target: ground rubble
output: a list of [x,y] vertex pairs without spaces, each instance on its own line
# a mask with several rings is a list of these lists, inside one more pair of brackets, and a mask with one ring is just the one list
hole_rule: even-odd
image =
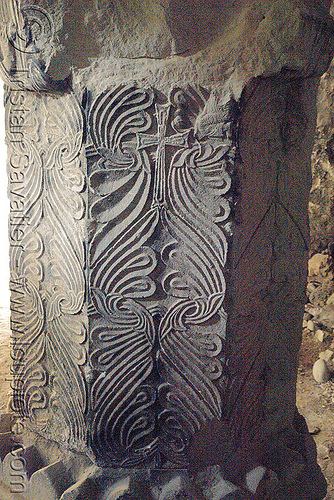
[[309,260],[309,272],[307,290],[307,300],[303,324],[303,337],[301,349],[297,387],[297,407],[306,419],[310,433],[312,434],[317,446],[318,460],[328,484],[328,492],[326,500],[334,500],[334,350],[334,292],[333,259],[330,250],[326,249],[320,253],[314,253]]

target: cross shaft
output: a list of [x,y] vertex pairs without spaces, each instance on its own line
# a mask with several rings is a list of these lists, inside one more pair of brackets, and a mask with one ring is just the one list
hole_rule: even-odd
[[157,123],[158,127],[157,134],[153,135],[141,133],[137,133],[138,150],[149,148],[147,147],[157,146],[155,154],[155,174],[153,196],[153,206],[161,206],[165,205],[166,197],[166,147],[176,147],[181,148],[187,146],[189,132],[179,133],[169,136],[167,134],[167,129],[169,120],[171,105],[166,105],[156,104],[155,107]]

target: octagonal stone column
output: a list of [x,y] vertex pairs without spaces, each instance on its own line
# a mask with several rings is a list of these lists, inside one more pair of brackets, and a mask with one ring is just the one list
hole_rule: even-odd
[[[183,497],[194,500],[231,498],[322,499],[326,491],[305,422],[295,408],[295,390],[304,301],[308,248],[308,195],[310,187],[310,160],[315,124],[317,86],[333,52],[333,24],[323,1],[254,2],[154,1],[2,1],[1,9],[2,36],[0,70],[6,85],[5,99],[10,203],[11,291],[14,390],[10,409],[23,421],[22,448],[14,453],[26,463],[21,498],[101,498],[162,499]],[[2,480],[11,489],[11,455],[4,453]]]

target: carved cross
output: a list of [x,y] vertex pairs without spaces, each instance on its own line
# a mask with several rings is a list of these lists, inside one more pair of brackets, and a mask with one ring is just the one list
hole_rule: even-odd
[[167,136],[167,129],[170,113],[171,105],[166,105],[156,104],[155,106],[158,129],[157,134],[153,135],[141,133],[137,133],[138,150],[144,149],[153,146],[158,146],[155,155],[155,175],[153,197],[153,206],[162,206],[165,204],[166,192],[166,147],[187,147],[189,132],[178,133],[171,136]]

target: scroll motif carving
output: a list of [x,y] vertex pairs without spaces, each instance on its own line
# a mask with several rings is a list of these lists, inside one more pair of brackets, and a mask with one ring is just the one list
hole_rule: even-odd
[[83,133],[83,116],[80,107],[72,95],[57,98],[46,96],[38,96],[19,91],[12,91],[6,95],[6,120],[9,166],[10,191],[11,297],[13,344],[13,351],[21,354],[13,364],[14,380],[13,408],[23,417],[28,417],[34,426],[42,430],[46,436],[52,438],[61,436],[67,445],[83,446],[86,438],[84,413],[86,406],[86,389],[80,367],[85,362],[85,351],[83,345],[86,338],[86,328],[82,314],[85,292],[84,220],[85,206],[83,195],[85,180],[80,158]]
[[37,5],[24,3],[17,0],[9,0],[0,4],[0,73],[1,77],[12,90],[25,90],[44,91],[62,93],[69,89],[71,82],[71,77],[58,81],[53,81],[47,73],[47,68],[53,49],[54,27],[50,15],[42,8]]
[[89,129],[91,144],[86,148],[89,167],[91,229],[90,248],[91,340],[93,348],[91,361],[96,374],[92,387],[92,435],[94,451],[108,454],[111,464],[133,466],[143,463],[186,463],[186,450],[191,436],[208,420],[222,417],[222,387],[224,383],[224,344],[226,317],[223,307],[226,286],[224,277],[230,230],[230,174],[234,152],[234,102],[228,97],[222,104],[217,97],[204,89],[174,88],[168,98],[154,90],[125,85],[100,94],[92,104],[89,115]]

